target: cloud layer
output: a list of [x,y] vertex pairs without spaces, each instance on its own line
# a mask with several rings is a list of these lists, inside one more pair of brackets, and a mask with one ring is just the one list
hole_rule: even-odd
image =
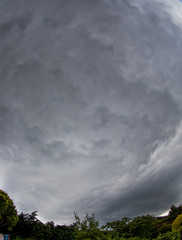
[[55,0],[51,2],[47,0],[34,0],[28,3],[23,0],[0,2],[0,159],[0,186],[12,196],[19,211],[30,212],[36,210],[43,221],[53,220],[60,224],[72,223],[74,210],[81,214],[94,211],[101,221],[109,221],[127,216],[134,216],[148,213],[159,214],[165,211],[173,204],[182,203],[181,188],[182,155],[180,150],[182,141],[182,73],[181,69],[182,55],[182,28],[178,16],[182,8],[181,3],[161,0],[154,1],[100,0]]

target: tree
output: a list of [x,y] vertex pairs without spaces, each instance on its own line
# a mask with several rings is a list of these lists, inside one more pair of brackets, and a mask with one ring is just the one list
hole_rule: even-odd
[[118,235],[117,236],[121,237],[125,234],[129,232],[128,225],[131,220],[131,218],[124,217],[124,218],[121,219],[123,220],[112,221],[114,222],[109,222],[104,226],[101,228],[105,229],[110,232],[110,235],[114,236]]
[[181,228],[182,230],[182,214],[178,215],[176,219],[173,221],[172,226],[172,232],[179,231]]
[[150,215],[145,215],[147,216],[141,216],[135,217],[132,221],[128,223],[129,233],[131,237],[149,238],[155,238],[157,234],[156,225],[156,221],[155,217]]
[[35,211],[30,214],[26,213],[26,214],[22,212],[19,216],[19,220],[16,226],[13,230],[16,234],[17,232],[19,236],[23,238],[31,238],[31,237],[35,239],[41,239],[42,236],[45,235],[45,227],[43,223],[37,218],[37,211]]
[[87,212],[83,220],[80,220],[80,219],[77,213],[75,213],[75,218],[76,222],[72,225],[77,229],[76,239],[75,237],[76,240],[89,239],[98,239],[96,238],[102,236],[102,233],[99,228],[99,221],[95,219],[95,214],[89,215]]
[[6,192],[2,190],[0,190],[0,231],[2,232],[11,231],[14,226],[16,226],[16,225],[18,221],[18,216],[17,211],[12,199],[10,199],[10,198]]
[[164,234],[160,234],[155,240],[181,240],[181,233],[179,232],[172,232],[174,233],[170,232],[168,232]]
[[58,225],[54,228],[53,235],[54,235],[52,239],[50,240],[68,240],[75,239],[75,235],[76,233],[75,229],[72,225],[70,226],[63,225],[63,226]]
[[177,207],[174,205],[172,205],[170,209],[169,213],[168,217],[169,215],[169,220],[172,222],[175,220],[178,215],[182,214],[182,205],[180,205]]

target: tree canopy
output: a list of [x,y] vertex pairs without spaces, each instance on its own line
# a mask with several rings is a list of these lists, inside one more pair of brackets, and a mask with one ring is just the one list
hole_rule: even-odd
[[8,231],[6,230],[11,231],[14,226],[16,226],[16,225],[18,221],[18,216],[17,211],[12,199],[11,200],[9,196],[5,191],[1,190],[0,191],[0,228],[1,232]]
[[75,215],[75,222],[69,226],[63,225],[55,225],[53,221],[42,223],[37,217],[37,211],[32,212],[31,214],[22,212],[18,215],[15,205],[6,192],[0,189],[0,233],[11,233],[11,239],[14,240],[64,240],[132,240],[182,240],[182,205],[178,206],[172,205],[168,215],[163,217],[155,217],[151,215],[138,216],[133,218],[129,218],[125,217],[120,220],[109,222],[104,226],[100,226],[99,222],[93,213],[91,214],[86,213],[82,220],[76,212]]

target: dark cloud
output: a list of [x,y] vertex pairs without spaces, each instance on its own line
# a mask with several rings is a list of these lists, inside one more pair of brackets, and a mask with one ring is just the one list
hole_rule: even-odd
[[178,10],[182,5],[178,2],[171,3],[167,0],[144,1],[72,0],[55,0],[53,4],[46,0],[26,2],[22,0],[15,1],[9,0],[5,3],[0,0],[0,149],[1,153],[0,186],[12,196],[19,211],[30,212],[36,210],[44,221],[53,220],[60,224],[69,223],[73,220],[73,212],[77,211],[81,214],[94,211],[102,222],[142,214],[159,214],[167,210],[170,206],[181,201],[181,179],[180,175],[181,165],[180,161],[182,92],[181,51],[182,32]]
[[166,167],[159,172],[153,172],[151,176],[144,179],[138,183],[133,183],[130,188],[126,189],[122,192],[118,192],[114,198],[107,201],[105,203],[107,207],[100,214],[105,216],[105,221],[109,221],[109,216],[112,215],[116,219],[120,219],[120,216],[126,216],[131,217],[141,215],[148,212],[152,212],[153,214],[158,215],[161,211],[165,212],[165,211],[171,204],[173,202],[179,203],[181,201],[180,194],[179,195],[180,189],[179,182],[181,182],[181,164],[176,165],[170,168]]

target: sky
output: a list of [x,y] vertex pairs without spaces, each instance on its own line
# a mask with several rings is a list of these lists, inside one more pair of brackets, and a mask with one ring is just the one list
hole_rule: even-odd
[[87,212],[96,214],[96,218],[102,222],[112,221],[127,217],[149,214],[159,215],[167,211],[173,204],[177,205],[182,204],[182,41],[182,3],[178,0],[36,0],[29,1],[20,0],[0,0],[0,188],[7,192],[14,201],[18,212],[30,213],[37,210],[39,219],[45,222],[53,220],[57,224],[71,224],[74,220],[74,210],[82,217]]

